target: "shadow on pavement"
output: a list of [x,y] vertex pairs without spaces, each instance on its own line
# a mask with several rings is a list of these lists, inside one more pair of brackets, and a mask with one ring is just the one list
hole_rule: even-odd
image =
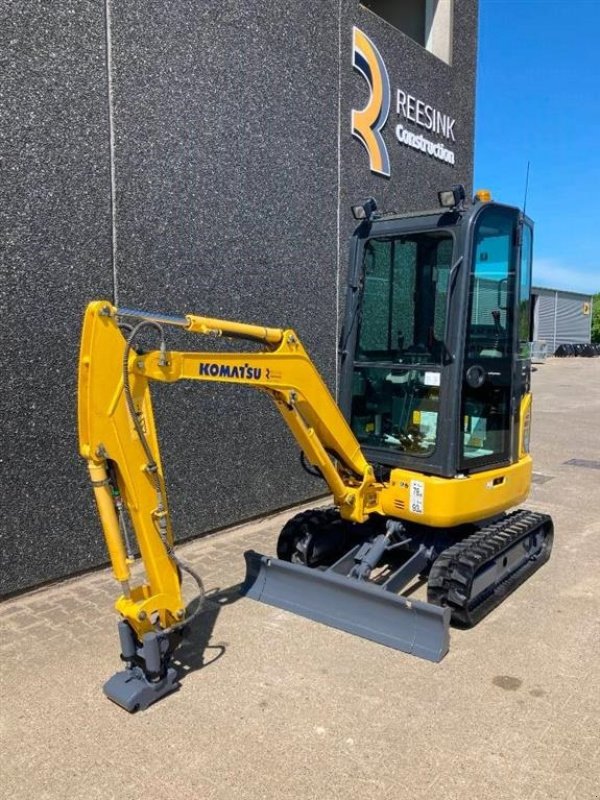
[[[183,680],[187,674],[212,665],[224,655],[226,650],[226,643],[209,644],[211,639],[217,619],[222,608],[236,602],[242,598],[240,591],[242,584],[240,583],[224,589],[214,589],[207,593],[204,599],[204,606],[202,612],[192,622],[181,644],[176,650],[172,663],[178,673],[178,680]],[[193,613],[198,601],[192,601],[187,610],[189,615]]]

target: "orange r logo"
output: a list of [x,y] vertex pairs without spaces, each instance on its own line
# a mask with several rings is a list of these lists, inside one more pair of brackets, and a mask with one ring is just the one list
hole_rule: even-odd
[[381,133],[389,115],[390,105],[390,85],[388,73],[382,58],[376,46],[362,31],[353,27],[353,65],[363,76],[369,85],[370,93],[369,101],[363,110],[352,110],[352,134],[360,140],[368,152],[371,171],[389,177],[390,173],[389,155]]

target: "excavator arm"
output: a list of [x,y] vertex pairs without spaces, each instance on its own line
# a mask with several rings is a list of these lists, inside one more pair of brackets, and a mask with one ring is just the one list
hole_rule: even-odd
[[[166,679],[168,657],[173,646],[164,642],[183,627],[186,612],[181,593],[181,564],[173,553],[173,538],[150,390],[152,380],[167,383],[188,380],[241,384],[269,394],[309,462],[321,472],[345,520],[362,523],[377,508],[379,487],[352,431],[294,331],[250,325],[190,315],[177,317],[115,307],[106,301],[90,302],[85,314],[79,364],[79,426],[80,454],[86,459],[115,579],[121,584],[122,592],[115,605],[122,619],[120,630],[123,655],[140,668],[140,680],[153,673],[156,683]],[[262,346],[260,352],[182,352],[167,349],[164,330],[171,325],[195,335],[249,340]],[[139,354],[134,347],[139,332],[145,327],[153,329],[160,340],[160,348]],[[146,573],[143,582],[133,582],[131,568],[138,551]],[[147,670],[148,660],[157,668]]]

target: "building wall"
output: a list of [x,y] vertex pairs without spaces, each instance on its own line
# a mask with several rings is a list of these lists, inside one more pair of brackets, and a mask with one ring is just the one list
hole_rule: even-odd
[[[546,341],[548,353],[552,355],[560,344],[590,343],[591,339],[591,316],[592,299],[590,295],[533,287],[532,292],[537,298],[534,314],[534,330],[533,337],[535,341]],[[587,304],[588,314],[583,312]]]
[[[78,458],[75,414],[77,353],[81,313],[89,299],[105,297],[126,305],[179,313],[187,311],[296,328],[333,391],[336,385],[336,347],[349,235],[354,225],[348,206],[372,194],[387,211],[436,206],[437,189],[462,181],[471,192],[477,0],[455,0],[453,66],[449,66],[353,0],[289,1],[261,0],[117,0],[37,2],[0,0],[8,68],[3,90],[10,112],[1,128],[6,178],[1,184],[3,337],[10,367],[3,387],[2,402],[2,593],[12,592],[104,563],[106,557],[83,462]],[[324,487],[301,470],[295,445],[267,398],[234,387],[176,385],[156,388],[155,402],[176,536],[187,538],[316,496]],[[352,67],[352,25],[357,25],[376,43],[389,71],[393,106],[383,133],[390,153],[391,177],[371,173],[363,145],[351,134],[350,114],[368,101],[367,83]],[[455,117],[454,167],[394,141],[396,87]],[[171,346],[199,346],[171,337]]]
[[0,138],[2,165],[0,188],[0,320],[4,369],[0,398],[0,484],[2,513],[0,519],[0,592],[12,591],[100,563],[105,557],[85,475],[78,458],[75,419],[75,378],[81,309],[92,296],[110,296],[112,289],[109,139],[106,109],[106,58],[104,4],[59,1],[50,4],[27,1],[16,3],[2,1],[0,34],[3,63]]

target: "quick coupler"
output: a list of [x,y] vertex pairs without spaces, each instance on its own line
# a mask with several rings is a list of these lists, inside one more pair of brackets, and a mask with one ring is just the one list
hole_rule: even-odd
[[155,632],[146,633],[141,646],[127,621],[119,621],[118,627],[121,649],[121,658],[127,665],[126,669],[118,672],[105,683],[103,689],[108,698],[129,712],[147,709],[150,705],[180,687],[176,670],[169,665],[173,648],[168,637]]

